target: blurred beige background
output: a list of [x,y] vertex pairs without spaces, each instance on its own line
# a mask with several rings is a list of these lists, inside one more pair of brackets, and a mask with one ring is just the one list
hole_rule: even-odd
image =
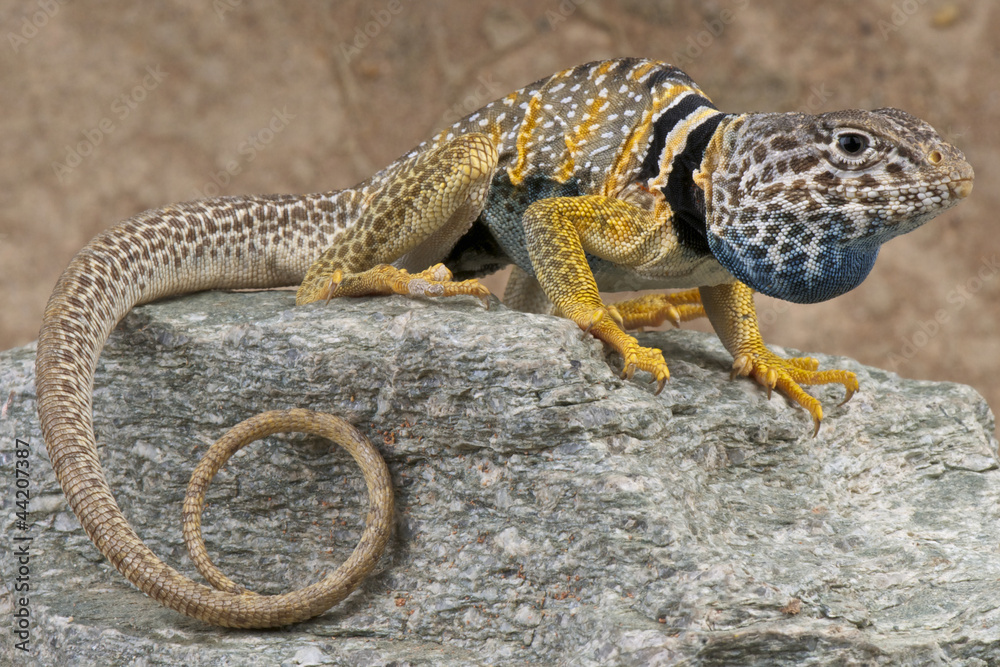
[[204,195],[325,190],[353,185],[442,126],[484,103],[562,68],[590,60],[628,55],[662,59],[683,66],[722,110],[810,111],[898,106],[924,118],[966,152],[978,175],[973,197],[931,224],[886,246],[872,275],[857,291],[831,302],[805,307],[758,299],[766,341],[804,350],[843,354],[913,377],[970,383],[1000,406],[1000,358],[995,328],[1000,290],[997,236],[992,227],[998,204],[997,180],[1000,110],[1000,12],[995,3],[975,0],[781,1],[737,0],[517,0],[509,2],[426,0],[284,4],[231,0],[208,2],[82,3],[37,0],[4,4],[1,10],[0,151],[0,349],[33,341],[48,292],[72,255],[100,230],[141,210]]

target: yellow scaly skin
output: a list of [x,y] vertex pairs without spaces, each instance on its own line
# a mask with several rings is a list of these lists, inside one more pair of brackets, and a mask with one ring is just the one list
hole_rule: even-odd
[[[265,415],[210,451],[207,477],[202,473],[188,498],[185,537],[212,588],[195,583],[163,562],[145,546],[119,509],[100,467],[91,410],[94,370],[104,342],[119,320],[137,304],[201,290],[299,285],[298,304],[361,295],[489,296],[475,278],[511,264],[516,266],[505,300],[528,309],[561,313],[623,355],[626,375],[646,370],[661,387],[670,375],[660,350],[641,347],[625,330],[706,315],[735,360],[734,372],[782,392],[808,410],[818,428],[823,410],[799,385],[841,382],[850,396],[858,387],[852,372],[819,370],[812,359],[783,359],[768,351],[761,340],[752,299],[753,290],[798,302],[821,301],[853,288],[866,276],[881,243],[917,227],[971,193],[973,168],[927,124],[896,109],[820,114],[722,114],[683,72],[663,63],[632,58],[590,63],[557,73],[481,108],[351,189],[312,194],[226,197],[177,204],[141,213],[99,235],[74,257],[49,298],[37,347],[36,380],[40,421],[53,467],[73,511],[102,554],[135,586],[166,606],[210,623],[235,627],[272,627],[310,618],[343,597],[377,562],[392,518],[392,500],[383,463],[360,445],[346,424],[293,411]],[[351,447],[369,482],[372,523],[380,526],[332,580],[278,597],[252,595],[214,569],[197,540],[199,496],[227,454],[262,432],[320,429]],[[686,292],[605,305],[600,292],[645,289],[685,288]]]

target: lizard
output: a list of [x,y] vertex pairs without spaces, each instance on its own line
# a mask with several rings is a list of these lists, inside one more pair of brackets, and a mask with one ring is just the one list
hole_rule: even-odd
[[[802,304],[829,299],[854,288],[867,276],[882,244],[927,222],[971,193],[975,173],[963,155],[924,121],[895,108],[818,113],[722,113],[685,73],[661,61],[627,58],[589,63],[553,74],[501,98],[454,123],[353,188],[312,194],[216,197],[141,212],[98,235],[72,259],[47,302],[37,348],[36,381],[39,416],[48,454],[68,503],[99,550],[132,584],[167,607],[214,624],[237,627],[277,627],[316,615],[348,594],[353,583],[340,579],[308,595],[257,596],[206,572],[215,589],[195,582],[161,561],[140,539],[118,508],[99,462],[92,419],[93,378],[101,348],[120,319],[138,304],[201,290],[295,286],[297,305],[353,296],[400,294],[412,297],[489,296],[478,277],[513,264],[504,300],[509,305],[566,316],[622,357],[624,377],[644,372],[661,388],[670,375],[661,351],[640,346],[628,330],[705,316],[734,359],[733,375],[748,376],[805,408],[818,429],[823,407],[802,385],[843,384],[847,401],[859,386],[854,372],[820,369],[813,358],[781,358],[763,344],[754,307],[754,291]],[[272,430],[344,431],[346,424],[318,426],[311,415],[290,412],[264,415],[223,451],[213,445],[200,488],[234,448]],[[355,582],[373,567],[388,537],[367,538],[347,574]],[[392,492],[384,474],[380,487],[369,479],[373,516],[386,527],[392,522]],[[185,538],[197,529],[198,487],[193,478],[185,508]],[[682,288],[609,304],[600,292]],[[204,574],[206,558],[192,557]],[[378,465],[361,456],[363,470]]]

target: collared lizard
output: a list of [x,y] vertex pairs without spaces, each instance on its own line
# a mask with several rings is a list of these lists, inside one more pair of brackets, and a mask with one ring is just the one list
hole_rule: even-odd
[[[754,291],[799,303],[829,299],[856,287],[868,275],[881,244],[930,220],[971,193],[974,174],[961,152],[944,141],[928,124],[900,110],[733,114],[720,112],[688,76],[667,64],[634,58],[591,63],[553,74],[486,106],[442,131],[354,188],[317,194],[225,197],[182,203],[140,213],[99,235],[73,258],[48,301],[38,345],[36,377],[40,420],[53,466],[71,507],[98,548],[130,582],[166,606],[215,624],[264,628],[304,620],[342,599],[377,560],[387,534],[368,540],[342,580],[273,598],[246,593],[223,577],[208,576],[220,591],[196,583],[167,566],[144,545],[123,516],[102,473],[92,423],[92,387],[97,359],[111,330],[134,305],[198,290],[298,285],[298,304],[346,296],[401,294],[413,296],[489,295],[475,277],[514,264],[505,302],[533,310],[548,309],[572,320],[623,356],[625,375],[646,371],[661,388],[669,373],[661,351],[640,346],[627,330],[705,315],[734,359],[734,372],[781,391],[807,410],[818,428],[823,409],[800,385],[841,383],[849,398],[858,386],[853,372],[819,369],[811,358],[784,359],[767,350],[759,333],[752,297]],[[251,437],[275,430],[322,430],[308,414],[269,414],[243,430]],[[386,531],[392,520],[392,493],[384,477],[372,486],[373,511]],[[608,305],[599,292],[650,288],[689,288]],[[215,467],[228,455],[212,448]]]

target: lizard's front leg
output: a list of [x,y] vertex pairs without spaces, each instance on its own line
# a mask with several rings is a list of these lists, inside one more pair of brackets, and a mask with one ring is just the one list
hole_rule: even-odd
[[624,360],[623,376],[631,377],[636,369],[650,372],[658,384],[658,393],[670,375],[660,350],[640,346],[635,338],[624,332],[622,319],[616,309],[603,303],[595,279],[586,259],[587,252],[617,264],[635,266],[655,251],[658,224],[650,212],[624,201],[604,196],[591,195],[538,200],[527,208],[522,218],[529,257],[536,277],[545,294],[563,316],[569,318],[620,353]]
[[363,208],[357,218],[311,266],[297,293],[296,301],[299,305],[335,297],[399,294],[410,296],[447,296],[465,294],[477,296],[488,304],[489,290],[476,280],[452,281],[451,272],[440,263],[413,275],[407,269],[422,269],[444,257],[482,211],[498,159],[496,148],[486,135],[473,133],[461,136],[440,146],[417,155],[365,185],[371,192],[362,203]]
[[772,389],[776,388],[807,410],[813,418],[816,434],[823,416],[822,408],[818,400],[804,391],[799,384],[809,385],[835,383],[843,384],[846,390],[845,402],[851,398],[859,386],[854,372],[839,370],[818,371],[818,361],[810,357],[782,358],[767,349],[761,337],[753,299],[753,290],[741,283],[699,288],[705,311],[722,343],[734,357],[733,376],[751,376],[760,384],[767,388],[769,396]]

